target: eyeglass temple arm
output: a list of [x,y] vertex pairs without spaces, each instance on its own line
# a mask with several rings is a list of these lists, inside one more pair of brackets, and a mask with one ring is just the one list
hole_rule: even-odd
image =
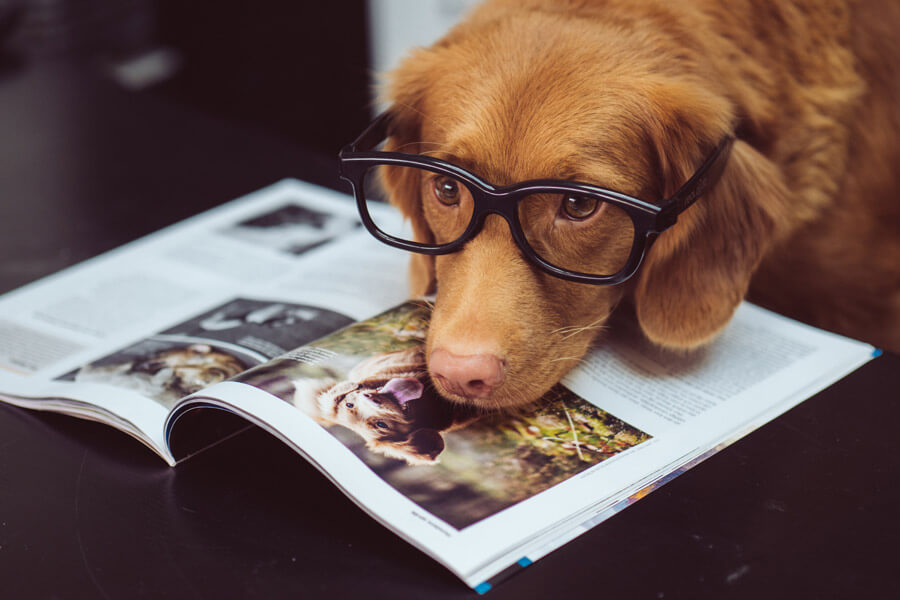
[[390,111],[385,111],[376,117],[359,136],[359,137],[341,152],[364,152],[372,150],[382,141],[387,137],[391,115]]
[[731,135],[724,137],[691,178],[674,193],[666,202],[659,216],[666,221],[666,226],[673,224],[677,220],[677,216],[689,207],[701,196],[713,188],[720,178],[723,172],[735,138]]

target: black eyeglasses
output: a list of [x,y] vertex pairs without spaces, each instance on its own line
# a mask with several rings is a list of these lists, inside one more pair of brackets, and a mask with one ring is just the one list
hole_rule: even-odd
[[[496,186],[454,164],[428,156],[375,150],[389,135],[390,111],[376,118],[357,139],[340,151],[340,176],[352,186],[362,221],[371,234],[386,244],[409,251],[432,255],[456,252],[480,232],[488,214],[498,214],[506,220],[516,243],[531,262],[550,274],[571,281],[601,285],[619,284],[635,273],[652,241],[659,234],[675,224],[678,216],[714,185],[722,173],[733,142],[732,136],[725,137],[681,188],[659,205],[587,183],[548,179],[533,180],[506,186]],[[371,206],[385,201],[381,178],[386,176],[415,182],[423,201],[422,209],[435,237],[434,243],[416,242],[408,225],[382,216],[384,211]]]

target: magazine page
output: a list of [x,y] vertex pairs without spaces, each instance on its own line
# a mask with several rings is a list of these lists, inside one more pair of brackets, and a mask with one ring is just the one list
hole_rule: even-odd
[[871,358],[872,347],[790,321],[749,304],[742,304],[730,326],[716,342],[694,353],[670,354],[651,347],[627,320],[617,324],[585,361],[532,410],[511,414],[490,414],[449,403],[433,393],[425,371],[423,344],[430,310],[427,302],[408,302],[366,321],[360,322],[211,388],[177,406],[174,417],[200,407],[224,407],[244,415],[302,453],[375,518],[445,565],[479,592],[593,526],[709,454],[796,404]]
[[814,328],[744,302],[725,331],[710,345],[690,353],[667,352],[646,341],[633,320],[617,321],[606,339],[561,383],[651,435],[649,443],[605,469],[562,487],[534,504],[546,510],[570,510],[564,494],[588,494],[596,484],[616,491],[571,512],[568,518],[540,532],[471,575],[485,590],[491,583],[513,573],[602,522],[697,464],[828,386],[880,354],[873,346]]
[[[163,424],[170,408],[181,398],[407,298],[405,255],[373,240],[360,224],[351,197],[297,181],[286,180],[0,297],[0,395],[8,402],[34,409],[56,411],[110,423],[139,438],[172,463],[162,439]],[[386,218],[398,217],[386,206]]]

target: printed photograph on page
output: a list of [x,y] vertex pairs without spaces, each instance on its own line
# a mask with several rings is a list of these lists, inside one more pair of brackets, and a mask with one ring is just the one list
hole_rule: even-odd
[[242,298],[236,298],[155,335],[143,339],[72,371],[59,378],[66,381],[101,383],[135,391],[169,408],[183,397],[230,378],[254,366],[259,365],[294,348],[352,323],[352,319],[339,313],[318,307],[282,302]]
[[244,220],[232,226],[219,230],[220,234],[252,244],[290,255],[300,255],[356,228],[362,224],[354,218],[318,211],[299,204],[286,204],[276,209]]
[[514,414],[490,414],[447,401],[434,392],[426,373],[424,343],[430,310],[425,303],[409,302],[371,319],[350,326],[275,361],[241,374],[235,380],[253,385],[283,399],[318,422],[384,480],[427,511],[460,530],[528,498],[650,438],[648,434],[603,411],[563,387],[554,388],[533,410]]

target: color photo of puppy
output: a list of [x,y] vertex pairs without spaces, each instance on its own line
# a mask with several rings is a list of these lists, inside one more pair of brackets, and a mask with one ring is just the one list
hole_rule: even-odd
[[601,410],[567,390],[557,387],[529,409],[515,412],[488,412],[444,399],[436,393],[426,374],[423,343],[431,310],[425,303],[410,302],[363,322],[357,323],[290,353],[293,358],[282,358],[241,374],[235,379],[272,393],[313,418],[388,483],[416,503],[458,530],[538,493],[647,440],[651,436]]
[[59,378],[64,381],[73,381],[81,383],[98,383],[134,391],[170,409],[182,398],[203,388],[223,381],[260,362],[259,356],[234,345],[221,343],[213,344],[203,340],[198,340],[192,343],[186,339],[175,339],[165,336],[149,337],[103,358],[85,365]]
[[137,392],[169,408],[173,407],[181,398],[234,376],[248,368],[258,365],[299,345],[353,322],[349,317],[327,309],[305,305],[246,298],[234,298],[171,328],[136,342],[82,366],[58,379],[71,381],[101,383]]
[[474,409],[449,402],[436,394],[427,384],[427,373],[424,360],[424,346],[420,344],[409,349],[390,352],[365,359],[351,370],[346,380],[338,381],[295,380],[294,404],[324,425],[339,425],[354,432],[362,438],[370,451],[403,460],[411,465],[435,463],[445,446],[443,433],[466,425],[481,416]]

